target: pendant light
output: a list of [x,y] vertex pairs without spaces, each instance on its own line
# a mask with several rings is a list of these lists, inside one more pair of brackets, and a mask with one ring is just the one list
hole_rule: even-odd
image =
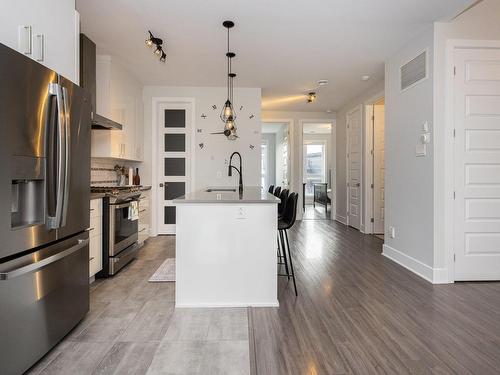
[[224,128],[226,135],[228,139],[233,140],[238,138],[236,131],[236,126],[235,122],[236,118],[236,113],[234,109],[233,87],[234,79],[236,76],[236,74],[232,72],[232,60],[236,55],[235,53],[230,51],[230,29],[234,27],[234,21],[224,21],[223,25],[227,30],[227,51],[226,55],[227,61],[227,98],[222,109],[220,117],[225,124]]

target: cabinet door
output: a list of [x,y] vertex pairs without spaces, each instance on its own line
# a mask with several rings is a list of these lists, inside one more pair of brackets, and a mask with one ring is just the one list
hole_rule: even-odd
[[[0,1],[0,14],[8,15],[8,17],[3,17],[0,23],[0,42],[30,57],[76,83],[78,81],[76,71],[78,57],[76,35],[78,27],[75,15],[75,1],[61,0],[19,0],[15,1]],[[20,32],[26,42],[31,41],[31,48],[27,50],[20,39]],[[23,33],[23,26],[31,27],[31,38]]]

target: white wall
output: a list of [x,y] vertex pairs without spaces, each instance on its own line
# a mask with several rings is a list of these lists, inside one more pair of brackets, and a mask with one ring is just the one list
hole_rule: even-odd
[[451,40],[500,40],[500,0],[484,0],[452,21],[435,24],[435,78],[434,87],[435,93],[434,97],[435,115],[434,145],[435,159],[434,169],[435,183],[435,244],[434,265],[438,268],[447,267],[447,249],[451,250],[453,244],[449,240],[452,235],[452,228],[446,214],[452,204],[449,193],[452,188],[452,168],[446,166],[452,165],[451,153],[452,143],[450,126],[447,127],[446,114],[448,110],[446,103],[447,93],[446,89],[447,83],[450,78],[451,67],[453,63],[447,56],[447,43]]
[[[301,121],[308,120],[321,120],[335,123],[336,113],[312,112],[275,111],[262,111],[262,118],[264,122],[281,122],[286,120],[291,122],[291,129],[289,129],[291,133],[292,146],[291,147],[292,158],[291,163],[291,178],[290,187],[292,191],[299,193],[299,199],[298,206],[302,207],[302,182],[300,176],[300,171],[302,167],[301,153],[302,143],[302,134]],[[298,210],[297,215],[299,220],[302,216],[302,211]]]
[[[146,86],[143,93],[144,105],[144,143],[145,151],[142,178],[145,183],[151,184],[152,178],[152,156],[150,150],[155,137],[152,133],[152,117],[153,113],[152,102],[153,98],[193,98],[195,102],[194,124],[195,132],[195,189],[199,189],[209,186],[235,186],[238,182],[238,174],[234,172],[231,178],[227,176],[227,163],[232,152],[239,151],[243,158],[243,183],[248,186],[260,186],[260,164],[261,122],[260,108],[261,104],[261,88],[235,88],[234,93],[237,115],[237,123],[239,139],[232,141],[227,140],[224,135],[213,135],[209,133],[222,131],[224,125],[219,117],[221,108],[226,99],[226,87],[184,87]],[[216,177],[220,170],[222,178]],[[211,105],[216,105],[217,109],[213,110]],[[205,114],[207,118],[203,119],[201,114]],[[203,142],[204,148],[198,147]],[[239,110],[242,105],[244,110]]]
[[[432,144],[428,146],[426,157],[415,157],[415,149],[423,122],[428,121],[432,133],[433,125],[433,68],[434,28],[430,25],[426,30],[409,42],[397,53],[386,61],[385,83],[386,116],[385,139],[385,227],[394,226],[396,230],[396,238],[385,237],[384,253],[399,262],[423,265],[425,269],[432,268],[434,261],[433,240],[434,228],[433,224],[434,214],[433,197],[434,181]],[[429,78],[402,92],[400,88],[400,67],[408,61],[415,57],[427,48],[429,55]]]
[[[351,100],[337,112],[336,156],[336,183],[337,187],[336,202],[336,209],[335,213],[337,220],[346,223],[347,201],[346,176],[347,176],[346,167],[347,138],[346,117],[348,112],[370,100],[384,91],[384,82],[380,81],[375,83],[361,95]],[[365,109],[363,104],[363,136],[361,136],[365,145]],[[362,191],[363,197],[365,197],[365,184],[362,184]],[[364,206],[361,224],[364,226]],[[365,171],[365,166],[363,163],[363,176]],[[365,157],[363,147],[363,158]]]

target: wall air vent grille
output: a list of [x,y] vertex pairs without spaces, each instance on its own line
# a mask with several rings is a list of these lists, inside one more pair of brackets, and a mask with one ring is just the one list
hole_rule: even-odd
[[405,90],[415,85],[421,81],[427,78],[427,51],[424,51],[416,57],[408,62],[400,68],[400,73],[401,91]]

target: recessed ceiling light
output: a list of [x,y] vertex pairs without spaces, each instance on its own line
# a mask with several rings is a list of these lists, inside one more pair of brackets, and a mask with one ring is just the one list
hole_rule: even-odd
[[370,75],[363,75],[361,78],[362,81],[367,81],[371,78]]
[[327,113],[332,113],[332,110],[331,109],[327,109],[326,112]]
[[324,79],[320,80],[318,82],[319,87],[320,86],[324,86],[328,84],[328,80]]

